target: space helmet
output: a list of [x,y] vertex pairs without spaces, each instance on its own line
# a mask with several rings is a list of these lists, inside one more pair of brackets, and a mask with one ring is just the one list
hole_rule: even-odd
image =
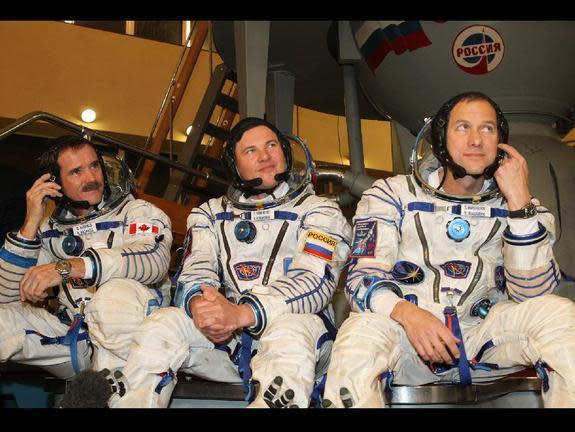
[[[299,137],[279,131],[275,126],[266,120],[254,117],[249,117],[242,120],[232,129],[226,142],[222,156],[222,163],[232,181],[226,193],[225,200],[237,208],[249,210],[275,207],[292,199],[306,189],[311,183],[315,167],[308,147]],[[284,172],[276,174],[275,178],[279,183],[286,182],[289,190],[279,198],[272,197],[264,202],[247,202],[241,198],[263,192],[271,193],[272,190],[257,189],[261,182],[260,178],[246,180],[241,178],[236,167],[235,154],[235,147],[245,132],[258,126],[266,126],[277,135],[286,163],[286,168]]]
[[[134,185],[133,174],[125,161],[116,155],[105,152],[99,149],[88,140],[82,137],[76,136],[65,136],[58,139],[54,147],[67,143],[75,141],[79,143],[85,142],[94,147],[103,173],[104,188],[102,200],[98,205],[91,206],[85,201],[72,201],[66,196],[54,199],[56,206],[50,218],[54,222],[64,225],[71,225],[92,220],[110,212],[116,208],[134,189]],[[53,176],[52,180],[60,184],[60,169],[56,162],[48,167]],[[76,208],[90,209],[89,214],[77,215],[73,211]]]
[[411,171],[417,183],[425,192],[442,199],[453,202],[464,203],[476,203],[486,201],[501,195],[496,181],[492,178],[486,178],[483,189],[478,193],[471,195],[456,195],[448,193],[442,189],[442,182],[438,180],[438,172],[452,166],[451,163],[446,163],[445,158],[440,159],[437,154],[436,148],[433,147],[434,140],[432,129],[432,119],[427,119],[417,136],[412,151],[410,161]]
[[495,110],[499,142],[507,143],[509,134],[509,128],[508,123],[500,108],[491,98],[480,92],[473,91],[459,94],[453,97],[442,105],[431,121],[431,139],[432,149],[435,155],[444,167],[449,167],[452,171],[455,179],[462,178],[468,175],[477,178],[482,176],[487,179],[492,178],[496,170],[503,155],[503,151],[499,150],[495,161],[490,165],[484,169],[483,173],[479,174],[470,174],[466,172],[465,168],[455,163],[452,158],[447,148],[447,127],[452,109],[462,100],[469,101],[482,100],[488,102]]

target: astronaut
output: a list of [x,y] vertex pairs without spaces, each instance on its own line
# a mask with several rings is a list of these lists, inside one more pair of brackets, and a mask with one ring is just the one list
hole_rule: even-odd
[[[133,331],[151,311],[170,302],[170,284],[167,276],[172,238],[170,220],[164,212],[147,202],[133,198],[131,172],[123,161],[100,153],[84,138],[77,136],[63,136],[40,158],[41,169],[49,172],[39,177],[27,193],[27,211],[24,223],[18,232],[9,233],[0,254],[0,360],[40,366],[61,378],[68,378],[92,365],[97,369],[121,367],[126,361]],[[50,217],[44,218],[48,198],[53,198],[57,205]]]
[[244,119],[232,129],[223,154],[223,161],[233,182],[225,196],[211,200],[192,210],[187,221],[188,231],[183,262],[177,281],[175,307],[159,309],[149,316],[135,334],[133,347],[123,372],[127,390],[122,398],[116,393],[109,403],[111,407],[168,407],[179,369],[202,378],[222,382],[243,383],[247,400],[251,407],[307,407],[321,393],[335,331],[331,302],[342,267],[348,258],[351,228],[335,202],[315,195],[311,182],[312,160],[306,146],[297,138],[290,139],[267,121],[253,117]]
[[532,364],[543,381],[543,400],[546,407],[575,407],[575,307],[572,301],[552,294],[559,284],[560,273],[552,251],[555,235],[553,215],[529,194],[527,162],[516,150],[507,144],[508,124],[501,111],[491,99],[477,91],[458,95],[446,102],[418,136],[412,159],[412,173],[377,181],[363,195],[354,218],[354,236],[345,292],[353,310],[340,329],[334,345],[326,383],[324,407],[382,407],[391,402],[393,384],[416,385],[438,382],[468,384],[502,377]]

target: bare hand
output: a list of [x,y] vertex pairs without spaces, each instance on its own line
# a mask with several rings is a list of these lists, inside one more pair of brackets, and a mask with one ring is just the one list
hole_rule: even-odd
[[26,238],[34,238],[42,220],[46,209],[46,197],[63,197],[62,193],[60,192],[61,186],[54,182],[48,180],[52,174],[47,173],[38,178],[33,184],[26,194],[26,202],[27,208],[26,217],[21,232]]
[[391,314],[391,318],[400,323],[404,328],[408,338],[414,348],[422,359],[434,363],[440,363],[453,364],[453,359],[450,353],[456,358],[459,358],[460,354],[456,344],[460,342],[452,333],[441,321],[428,311],[406,301],[400,301],[395,307]]
[[254,323],[247,319],[246,313],[251,314],[255,323],[255,318],[248,305],[235,305],[229,301],[213,287],[209,286],[201,286],[203,295],[192,298],[190,307],[195,325],[205,336],[213,342],[217,343],[226,341],[231,338],[235,330],[252,324]]
[[44,300],[47,296],[46,291],[50,288],[59,285],[61,281],[61,276],[55,269],[55,263],[51,263],[49,264],[35,266],[29,269],[25,274],[19,283],[20,291],[20,297],[21,301],[27,301],[36,302]]
[[528,185],[528,166],[526,161],[522,155],[513,147],[507,144],[500,143],[498,147],[507,153],[508,157],[504,158],[495,173],[494,176],[500,190],[507,200],[509,210],[518,210],[530,202],[531,197]]

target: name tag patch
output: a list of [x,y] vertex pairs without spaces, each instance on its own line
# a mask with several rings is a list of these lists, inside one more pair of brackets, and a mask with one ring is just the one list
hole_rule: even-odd
[[337,240],[327,235],[320,232],[311,230],[312,231],[308,231],[306,241],[304,245],[303,251],[307,253],[328,261],[333,261],[333,253],[337,245]]
[[73,232],[76,236],[80,236],[90,234],[97,232],[96,224],[94,223],[86,223],[84,224],[78,225],[74,227],[73,228]]

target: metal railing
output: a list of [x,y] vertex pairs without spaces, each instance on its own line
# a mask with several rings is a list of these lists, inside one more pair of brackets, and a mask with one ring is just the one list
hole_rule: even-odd
[[46,112],[36,111],[25,115],[16,120],[11,124],[0,130],[0,141],[27,126],[38,121],[44,121],[79,134],[87,140],[91,142],[96,141],[108,144],[117,148],[137,154],[148,159],[150,159],[191,175],[203,178],[208,181],[219,183],[225,185],[229,185],[228,181],[201,171],[135,146],[125,143],[114,138],[83,126],[79,125],[57,116]]

